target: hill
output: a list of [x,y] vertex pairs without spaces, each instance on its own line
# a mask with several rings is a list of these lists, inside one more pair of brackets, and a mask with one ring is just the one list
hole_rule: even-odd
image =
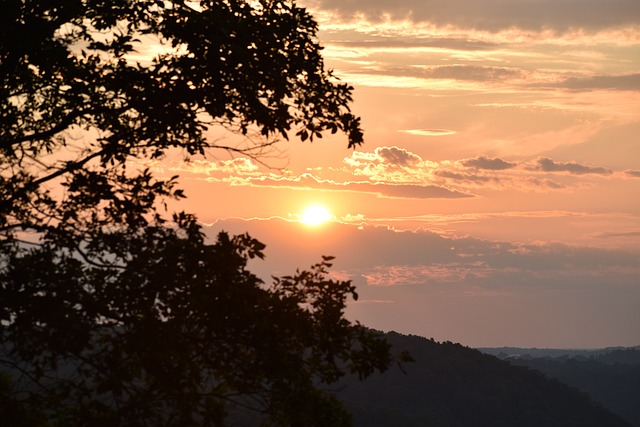
[[549,377],[557,379],[564,383],[588,393],[592,398],[631,423],[634,427],[640,427],[640,406],[639,402],[640,390],[640,347],[631,348],[610,348],[599,350],[565,350],[511,349],[481,349],[506,360],[515,365],[524,366],[540,371]]
[[484,426],[499,427],[574,427],[630,427],[629,423],[592,400],[587,394],[524,366],[515,366],[504,360],[461,345],[448,342],[441,343],[420,337],[402,335],[394,332],[386,334],[388,341],[399,351],[408,349],[415,361],[360,382],[355,377],[345,380],[337,394],[354,415],[356,427],[389,427],[393,426],[414,427],[480,427]]
[[560,349],[538,348],[501,347],[495,348],[478,348],[481,352],[493,355],[502,359],[519,358],[572,358],[583,359],[587,358],[594,359],[607,363],[615,363],[640,364],[640,346],[635,347],[610,347],[599,349]]

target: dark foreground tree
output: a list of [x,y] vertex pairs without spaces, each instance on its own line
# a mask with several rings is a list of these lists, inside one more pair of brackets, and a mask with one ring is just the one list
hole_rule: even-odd
[[[302,139],[318,138],[324,130],[346,132],[350,148],[362,142],[358,119],[349,112],[351,88],[336,81],[324,68],[312,17],[292,2],[268,0],[157,1],[137,0],[6,0],[0,13],[0,369],[5,370],[2,395],[51,424],[68,426],[223,425],[228,413],[244,407],[263,413],[267,421],[280,425],[347,425],[348,416],[322,388],[350,370],[363,377],[390,364],[387,344],[373,333],[343,318],[346,299],[356,294],[351,283],[327,279],[328,258],[310,269],[266,284],[247,270],[247,260],[262,256],[263,245],[248,236],[218,236],[217,242],[207,243],[195,218],[183,213],[168,215],[161,208],[167,198],[183,198],[174,178],[162,181],[142,165],[178,148],[188,157],[218,148],[257,157],[276,140],[293,132]],[[210,126],[223,126],[244,135],[246,144],[224,147],[207,138]]]
[[[279,137],[287,138],[292,131],[302,139],[320,137],[323,130],[346,132],[351,148],[363,142],[358,119],[348,111],[352,88],[335,80],[324,68],[316,38],[317,24],[307,12],[290,1],[266,0],[155,1],[145,0],[5,0],[0,15],[0,228],[3,240],[26,228],[42,231],[46,225],[66,226],[68,230],[101,221],[113,225],[140,224],[158,196],[182,196],[171,181],[155,180],[141,164],[162,157],[172,146],[182,149],[185,155],[203,154],[209,149],[220,148],[250,156],[259,156]],[[209,128],[218,125],[245,135],[246,144],[225,147],[207,137]]]
[[72,254],[52,251],[46,245],[24,254],[13,254],[2,278],[2,298],[12,304],[3,310],[4,365],[14,373],[27,403],[63,425],[109,426],[222,425],[229,409],[251,408],[264,414],[278,425],[348,426],[348,418],[336,401],[317,386],[335,382],[348,370],[364,377],[389,364],[388,345],[366,329],[343,318],[346,299],[356,293],[350,282],[329,280],[326,276],[329,259],[292,276],[276,279],[269,287],[245,268],[249,259],[262,256],[263,245],[245,234],[232,238],[222,233],[215,244],[206,245],[198,225],[189,217],[177,218],[179,228],[153,227],[116,232],[88,244],[86,252],[114,254],[109,266],[95,266],[78,259]]

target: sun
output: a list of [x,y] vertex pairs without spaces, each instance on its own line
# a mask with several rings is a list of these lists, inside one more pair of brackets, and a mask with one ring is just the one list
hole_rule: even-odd
[[322,206],[318,205],[314,205],[306,208],[301,216],[300,221],[306,225],[311,226],[317,226],[331,220],[331,216],[327,209]]

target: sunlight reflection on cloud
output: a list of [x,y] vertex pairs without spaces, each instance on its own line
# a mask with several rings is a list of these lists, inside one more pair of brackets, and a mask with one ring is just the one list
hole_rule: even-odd
[[408,134],[420,136],[443,136],[452,135],[456,134],[456,131],[444,129],[408,129],[406,130],[399,130],[398,132],[406,133]]

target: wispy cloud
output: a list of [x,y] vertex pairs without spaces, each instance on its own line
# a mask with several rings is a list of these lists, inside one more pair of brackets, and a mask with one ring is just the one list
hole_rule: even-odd
[[[414,185],[435,185],[468,194],[475,194],[487,190],[501,190],[531,192],[543,192],[565,190],[575,185],[579,185],[579,181],[564,179],[561,173],[570,176],[608,176],[613,174],[612,170],[602,167],[585,165],[574,162],[557,162],[547,158],[541,158],[533,162],[525,161],[507,161],[498,157],[491,157],[484,155],[459,160],[435,162],[423,159],[419,156],[404,149],[396,147],[378,147],[372,152],[355,152],[349,157],[345,158],[343,171],[355,176],[364,177],[373,182],[402,183],[410,183]],[[548,177],[548,173],[555,173],[558,177]],[[387,153],[396,153],[392,157]]]
[[352,155],[343,160],[344,166],[344,170],[353,175],[367,178],[372,181],[377,182],[410,183],[414,184],[423,183],[432,183],[432,172],[437,166],[436,162],[426,161],[419,156],[405,149],[394,146],[388,147],[384,146],[376,148],[373,152],[353,152]]
[[471,197],[471,195],[435,185],[404,184],[380,182],[352,181],[337,182],[332,180],[321,180],[310,174],[304,174],[297,177],[267,178],[248,178],[241,183],[236,181],[238,185],[250,185],[256,187],[287,188],[297,190],[310,190],[370,193],[377,195],[377,197],[419,199],[442,198],[462,198]]
[[[326,231],[328,241],[341,241],[341,246],[333,248],[336,260],[340,262],[339,277],[357,276],[364,277],[370,286],[395,286],[404,285],[423,286],[463,284],[480,285],[489,289],[517,289],[523,286],[558,286],[557,281],[547,282],[541,279],[564,277],[574,277],[576,282],[568,281],[570,287],[580,279],[601,280],[611,275],[621,281],[633,281],[633,274],[640,274],[640,254],[636,251],[602,249],[556,243],[518,243],[480,239],[469,236],[446,236],[426,230],[400,231],[388,227],[334,223]],[[242,222],[241,226],[258,235],[294,235],[297,224],[275,219],[267,222],[261,221]],[[277,246],[273,252],[284,251],[280,256],[284,260],[293,261],[303,253],[294,254],[304,245],[300,243],[289,248]],[[234,230],[233,223],[223,220],[214,227]],[[373,248],[386,248],[379,252]],[[290,241],[281,245],[291,245]]]
[[452,135],[456,134],[456,131],[444,129],[409,129],[405,130],[400,130],[399,132],[405,133],[418,136],[443,136]]
[[585,174],[611,175],[612,171],[606,168],[583,165],[575,162],[556,162],[548,158],[538,158],[533,167],[537,170],[548,172],[567,172],[571,174],[583,175]]
[[558,86],[574,90],[583,90],[602,89],[619,90],[640,91],[640,73],[633,73],[635,74],[613,75],[599,75],[584,77],[570,77],[560,82]]
[[440,26],[454,26],[460,28],[473,28],[490,31],[498,31],[515,27],[531,30],[551,29],[558,32],[564,32],[574,29],[596,31],[628,25],[636,25],[640,23],[640,4],[633,0],[568,0],[564,1],[548,0],[539,0],[534,2],[523,0],[514,0],[507,2],[499,0],[488,0],[481,2],[473,0],[453,0],[445,2],[435,1],[410,0],[399,3],[389,0],[378,0],[373,2],[368,0],[341,1],[337,0],[316,0],[307,2],[319,9],[333,11],[345,19],[363,17],[376,23],[388,19],[404,19],[416,22],[427,22]]
[[515,163],[508,162],[499,158],[490,158],[486,156],[479,156],[474,158],[466,159],[460,161],[461,164],[466,167],[489,170],[502,170],[514,168],[518,165]]
[[[553,327],[559,345],[585,345],[581,338],[571,341],[584,332],[585,322],[594,325],[587,332],[591,340],[595,331],[602,331],[596,339],[609,339],[611,333],[626,332],[621,335],[631,342],[638,342],[637,305],[640,295],[637,279],[640,274],[640,255],[637,250],[610,250],[554,243],[523,244],[461,236],[446,236],[425,230],[401,232],[388,227],[331,223],[320,233],[309,231],[299,224],[276,219],[268,221],[223,221],[205,229],[210,236],[222,229],[232,232],[247,232],[267,243],[266,260],[252,266],[252,270],[263,277],[287,274],[316,262],[321,254],[336,255],[335,264],[340,278],[354,280],[361,302],[349,304],[348,315],[370,326],[388,330],[395,329],[427,336],[438,336],[467,343],[494,340],[503,344],[516,341],[523,331],[528,331],[527,341],[537,333],[542,343],[549,343],[548,327]],[[540,306],[545,308],[545,316],[540,317]],[[601,319],[608,319],[606,327]]]
[[635,239],[640,238],[640,231],[636,231],[632,232],[610,232],[600,233],[594,236],[597,238],[612,239],[626,238],[631,239]]
[[395,146],[380,146],[371,151],[353,151],[350,156],[344,158],[341,166],[332,168],[317,167],[307,172],[297,174],[290,171],[265,170],[251,160],[238,158],[226,161],[209,161],[201,160],[165,166],[167,174],[179,174],[186,178],[227,184],[233,186],[248,186],[256,188],[276,188],[296,190],[312,190],[332,192],[354,192],[373,195],[384,198],[415,199],[457,199],[475,197],[489,191],[549,192],[575,190],[587,188],[599,179],[632,178],[640,177],[640,171],[630,170],[616,172],[609,168],[572,162],[560,162],[547,157],[542,157],[535,160],[506,160],[502,158],[483,155],[457,160],[430,161],[409,150]]
[[406,70],[405,73],[418,77],[437,79],[453,79],[458,80],[481,81],[485,82],[490,81],[503,81],[507,79],[519,79],[525,77],[526,73],[522,70],[514,68],[489,66],[465,65],[449,65],[427,66],[413,67]]
[[240,157],[235,159],[214,161],[204,160],[197,160],[175,163],[167,168],[169,171],[173,172],[197,175],[214,176],[258,176],[262,175],[259,167],[249,158]]
[[446,65],[418,65],[400,66],[389,64],[377,64],[377,67],[369,67],[366,71],[372,75],[382,75],[427,80],[450,80],[487,83],[504,82],[510,80],[532,79],[530,73],[517,68],[489,66],[468,64]]

